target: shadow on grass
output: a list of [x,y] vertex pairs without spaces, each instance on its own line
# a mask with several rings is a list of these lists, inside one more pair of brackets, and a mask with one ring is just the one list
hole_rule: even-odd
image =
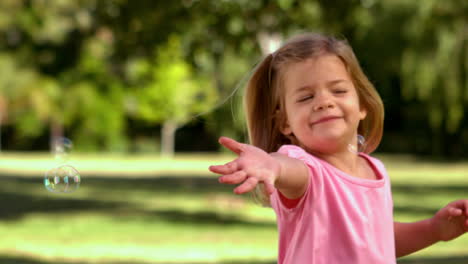
[[394,204],[394,213],[397,214],[410,214],[414,216],[421,217],[427,217],[432,215],[436,213],[440,208],[431,207],[430,205],[424,206],[425,205],[417,206],[414,205],[410,206],[402,206]]
[[403,259],[398,261],[398,264],[467,264],[468,262],[468,254],[467,256],[449,257],[431,257],[417,258],[413,258]]
[[[1,185],[0,190],[0,220],[10,221],[19,219],[30,213],[55,213],[98,212],[102,214],[137,217],[150,221],[159,220],[184,225],[188,224],[205,225],[241,225],[247,227],[257,227],[276,228],[276,224],[269,222],[253,222],[230,214],[214,212],[208,208],[191,212],[185,210],[158,208],[149,210],[142,208],[137,204],[125,202],[126,195],[141,195],[142,191],[158,194],[163,193],[168,199],[182,195],[205,196],[209,199],[216,199],[216,195],[212,197],[208,194],[218,194],[224,192],[234,196],[230,187],[218,183],[216,178],[188,177],[130,178],[121,178],[101,177],[87,178],[83,180],[91,191],[89,197],[75,197],[71,195],[48,193],[41,184],[41,179],[35,178],[8,176],[0,176]],[[119,199],[115,201],[108,198],[113,195],[117,195]]]
[[[222,193],[232,194],[233,186],[221,184],[217,181],[217,177],[214,173],[213,176],[182,176],[178,175],[170,176],[144,177],[117,177],[107,176],[103,177],[89,176],[83,176],[82,184],[98,189],[104,192],[112,189],[122,191],[144,191],[191,194]],[[422,195],[447,194],[465,196],[468,190],[468,185],[458,185],[452,184],[448,185],[426,186],[423,184],[408,184],[394,183],[391,190],[395,193],[403,193],[417,196]],[[1,188],[5,189],[5,186],[16,184],[17,185],[31,188],[36,187],[44,188],[42,185],[42,177],[30,177],[10,175],[0,175],[0,180],[3,182]]]
[[[450,185],[426,186],[423,184],[418,185],[404,184],[392,184],[392,191],[393,195],[403,195],[409,199],[407,200],[420,201],[418,205],[413,204],[395,203],[394,206],[394,210],[395,214],[410,214],[419,217],[427,217],[436,213],[443,205],[447,204],[455,199],[465,199],[468,192],[468,185]],[[442,201],[442,205],[437,205],[433,203],[428,203],[424,202],[426,197],[436,196],[434,195],[446,196],[448,200]]]
[[86,178],[87,184],[94,186],[105,186],[112,185],[112,187],[123,191],[131,191],[135,189],[142,191],[160,192],[164,193],[181,194],[195,194],[197,195],[211,193],[225,193],[232,194],[233,187],[219,183],[216,176],[211,177],[209,176],[163,176],[154,178],[142,177],[120,178],[94,177],[90,177]]
[[457,185],[453,184],[447,185],[431,185],[429,186],[422,183],[417,185],[415,184],[410,184],[392,183],[392,191],[395,193],[403,193],[410,194],[415,196],[424,195],[447,194],[465,196],[468,190],[468,185]]
[[[123,177],[116,175],[118,177],[106,176],[101,177],[93,176],[82,176],[82,184],[104,191],[114,189],[125,191],[132,191],[136,190],[141,191],[164,192],[193,193],[201,194],[208,193],[232,193],[232,188],[227,185],[220,184],[217,179],[217,176],[213,174],[213,176],[185,176],[175,175],[171,176],[141,177],[136,176],[128,177]],[[31,177],[16,175],[0,175],[0,180],[3,182],[2,187],[4,190],[5,184],[13,186],[23,186],[29,188],[39,187],[44,188],[42,185],[42,177]]]
[[[0,256],[0,263],[3,264],[95,264],[95,261],[75,261],[53,260],[36,260],[32,258],[11,256]],[[248,261],[232,261],[210,262],[205,263],[207,264],[274,264],[278,263],[274,260],[270,261],[259,261],[252,260]],[[154,262],[152,261],[148,262],[128,261],[99,261],[100,264],[159,264],[168,263],[166,262],[162,262],[158,261]],[[204,264],[199,262],[189,262],[185,261],[183,262],[169,262],[172,264]]]
[[95,200],[91,199],[85,200],[70,199],[66,198],[60,199],[54,199],[19,193],[15,193],[0,191],[0,198],[2,202],[0,206],[0,219],[5,220],[16,220],[26,214],[39,212],[44,213],[67,212],[76,212],[88,210],[108,210],[118,208],[120,203]]
[[[5,264],[90,264],[97,263],[94,261],[66,261],[62,260],[50,261],[36,260],[32,258],[23,257],[7,256],[0,256],[0,263]],[[459,257],[447,257],[419,258],[399,260],[397,263],[400,264],[468,264],[468,256],[461,256]],[[233,261],[211,262],[207,262],[207,264],[274,264],[278,263],[274,260],[270,261],[260,261],[251,260],[247,261]],[[150,264],[148,263],[157,264],[162,264],[167,262],[154,262],[122,261],[100,261],[99,264]],[[199,262],[188,262],[184,261],[179,263],[175,262],[171,262],[171,264],[202,264]]]
[[176,224],[186,225],[188,224],[207,225],[211,226],[216,225],[229,226],[240,225],[244,227],[269,228],[276,229],[276,224],[272,222],[256,221],[257,222],[248,221],[239,217],[231,215],[218,214],[213,212],[208,211],[194,212],[187,212],[179,210],[155,210],[150,217],[156,218]]
[[[42,212],[49,213],[95,211],[111,214],[122,213],[129,214],[183,224],[192,223],[202,224],[239,225],[262,225],[273,226],[273,223],[254,223],[226,214],[218,214],[209,209],[195,212],[187,212],[182,210],[162,209],[145,210],[127,202],[124,197],[146,193],[141,199],[146,199],[153,194],[169,198],[175,197],[203,197],[208,200],[215,199],[219,195],[230,196],[247,201],[251,198],[247,195],[237,196],[231,193],[233,186],[218,183],[216,175],[210,176],[188,176],[138,177],[97,177],[87,176],[82,179],[82,187],[90,194],[86,197],[76,197],[64,195],[51,195],[42,187],[42,177],[29,177],[9,175],[0,175],[0,198],[2,202],[0,206],[0,219],[7,220],[14,220],[30,213]],[[393,184],[392,188],[394,194],[403,194],[422,201],[427,196],[438,194],[446,194],[451,197],[456,196],[465,197],[468,190],[468,186],[452,185],[427,186],[417,185]],[[395,213],[411,214],[420,217],[426,217],[435,213],[439,208],[430,203],[422,203],[417,205],[409,204],[395,204]]]

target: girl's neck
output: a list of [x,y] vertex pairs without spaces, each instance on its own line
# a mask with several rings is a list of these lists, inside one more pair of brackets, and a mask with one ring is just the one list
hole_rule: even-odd
[[370,179],[377,179],[373,172],[366,160],[359,155],[348,150],[344,150],[346,151],[335,152],[331,154],[327,153],[320,153],[310,152],[315,156],[325,161],[333,166],[349,175],[361,178]]
[[316,156],[332,165],[340,170],[345,172],[351,175],[356,175],[358,167],[358,162],[359,156],[355,154],[348,151],[344,152],[340,152],[331,154],[325,154],[319,153],[315,154]]

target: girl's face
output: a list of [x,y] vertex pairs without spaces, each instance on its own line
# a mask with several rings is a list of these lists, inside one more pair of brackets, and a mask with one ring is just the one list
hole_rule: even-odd
[[285,72],[284,85],[286,120],[281,132],[286,135],[294,135],[300,146],[313,153],[331,154],[341,151],[347,151],[349,144],[356,144],[358,124],[366,117],[367,111],[360,106],[356,89],[343,62],[335,55],[323,55],[290,65]]

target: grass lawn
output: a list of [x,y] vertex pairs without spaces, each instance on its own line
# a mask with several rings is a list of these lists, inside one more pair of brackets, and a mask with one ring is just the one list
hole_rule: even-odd
[[[81,172],[82,186],[73,194],[56,194],[47,192],[42,184],[43,174],[57,164],[47,155],[33,154],[1,153],[0,158],[0,263],[43,264],[142,263],[173,263],[186,264],[205,263],[240,264],[274,264],[277,252],[277,234],[273,210],[255,205],[249,196],[235,196],[229,186],[218,184],[216,176],[208,173],[207,168],[210,164],[219,164],[228,160],[230,156],[214,155],[192,155],[178,156],[172,161],[156,157],[92,156],[76,156],[69,162]],[[429,217],[448,202],[468,196],[468,163],[449,164],[428,162],[408,157],[381,156],[392,178],[396,221],[411,221]],[[468,235],[450,242],[437,244],[410,257],[402,259],[399,263],[457,263],[468,263]]]

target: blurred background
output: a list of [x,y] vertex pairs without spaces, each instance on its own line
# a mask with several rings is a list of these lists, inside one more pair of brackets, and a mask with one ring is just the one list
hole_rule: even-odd
[[[2,0],[0,6],[0,193],[0,263],[50,264],[67,263],[179,263],[276,264],[277,236],[273,211],[256,204],[250,196],[233,196],[231,187],[218,184],[216,175],[208,174],[207,166],[227,162],[232,156],[217,145],[217,137],[224,135],[246,142],[246,131],[241,102],[244,85],[254,66],[267,54],[275,50],[288,37],[301,32],[316,31],[347,39],[353,48],[366,74],[382,96],[386,110],[384,138],[375,155],[384,161],[392,179],[396,221],[412,221],[429,217],[453,199],[467,198],[468,190],[468,0],[427,0],[423,1],[393,0],[176,0],[172,1],[150,0]],[[73,142],[67,162],[81,173],[81,185],[77,191],[67,194],[48,192],[43,185],[44,173],[59,165],[54,154],[54,142],[62,137]],[[468,263],[468,236],[446,243],[441,243],[401,260],[400,263]]]

